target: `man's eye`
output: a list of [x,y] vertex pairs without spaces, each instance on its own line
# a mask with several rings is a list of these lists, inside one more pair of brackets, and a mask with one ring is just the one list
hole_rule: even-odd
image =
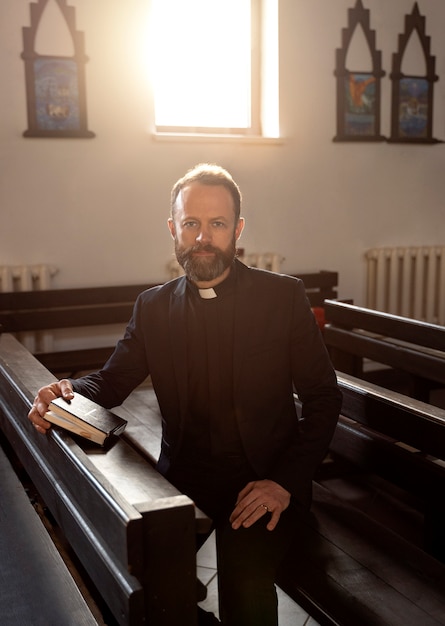
[[225,223],[221,222],[214,222],[214,226],[218,228],[226,226],[225,225]]

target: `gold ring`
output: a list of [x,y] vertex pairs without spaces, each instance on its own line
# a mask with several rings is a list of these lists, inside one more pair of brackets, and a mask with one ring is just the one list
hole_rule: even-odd
[[264,508],[266,511],[267,512],[269,512],[269,510],[267,506],[268,505],[263,504],[259,505]]

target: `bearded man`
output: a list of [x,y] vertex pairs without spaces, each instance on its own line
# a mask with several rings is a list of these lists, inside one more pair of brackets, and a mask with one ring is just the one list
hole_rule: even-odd
[[[118,406],[150,374],[163,418],[163,431],[158,470],[212,518],[216,535],[220,621],[226,626],[277,626],[277,600],[274,582],[276,570],[295,532],[295,522],[310,506],[313,474],[325,455],[337,422],[341,400],[334,372],[300,279],[247,267],[235,258],[236,243],[244,228],[244,219],[240,216],[241,192],[230,174],[219,166],[202,164],[189,171],[172,188],[169,227],[178,260],[186,275],[144,292],[138,298],[124,336],[103,369],[73,381],[63,380],[40,390],[29,415],[37,430],[45,434],[50,425],[43,417],[53,396],[72,397],[73,389],[108,408]],[[199,624],[219,623],[212,615],[199,611]],[[302,416],[298,419],[293,395],[296,390],[302,405]]]

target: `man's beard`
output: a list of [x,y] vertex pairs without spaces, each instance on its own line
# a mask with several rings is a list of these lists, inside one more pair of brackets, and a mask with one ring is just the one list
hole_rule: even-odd
[[[184,270],[188,278],[195,282],[209,282],[221,276],[226,269],[230,266],[234,259],[236,254],[236,241],[234,236],[232,243],[224,250],[209,245],[202,245],[198,244],[189,248],[180,247],[175,237],[175,252],[178,262]],[[209,257],[194,256],[194,252],[202,252],[200,251],[212,252],[215,256]]]

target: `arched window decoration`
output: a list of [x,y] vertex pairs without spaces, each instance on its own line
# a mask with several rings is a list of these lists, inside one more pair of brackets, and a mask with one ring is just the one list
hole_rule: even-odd
[[[355,7],[348,9],[348,27],[342,30],[342,47],[336,50],[336,68],[334,73],[337,78],[337,133],[333,141],[381,141],[385,139],[380,133],[380,120],[381,78],[385,75],[381,63],[381,51],[376,50],[375,31],[370,29],[370,11],[364,8],[361,0],[357,0]],[[347,63],[355,62],[348,55],[353,38],[359,33],[360,28],[369,49],[370,63],[370,69],[365,70],[363,65],[358,69],[347,68]]]
[[[420,14],[419,8],[416,1],[411,15],[405,15],[405,32],[399,35],[398,52],[393,54],[392,72],[390,76],[392,83],[392,101],[391,134],[389,141],[402,143],[406,142],[419,143],[436,143],[439,141],[433,138],[432,134],[433,118],[433,91],[434,83],[439,78],[435,73],[435,57],[430,54],[430,37],[425,34],[425,17]],[[417,35],[420,42],[420,47],[424,57],[426,74],[421,75],[403,74],[402,69],[402,64],[408,45],[413,43],[412,37]]]
[[[84,52],[84,37],[82,32],[75,30],[75,8],[67,6],[66,0],[39,0],[35,3],[30,3],[31,27],[23,27],[23,39],[24,49],[22,54],[25,64],[25,70],[27,101],[28,129],[22,134],[26,137],[94,137],[94,133],[87,129],[85,77],[85,64],[88,60]],[[39,29],[49,7],[48,2],[52,3],[60,15],[59,25],[66,25],[67,37],[72,39],[72,54],[68,56],[57,54],[39,54],[36,49],[36,41]],[[54,40],[58,42],[60,33],[54,33]]]

